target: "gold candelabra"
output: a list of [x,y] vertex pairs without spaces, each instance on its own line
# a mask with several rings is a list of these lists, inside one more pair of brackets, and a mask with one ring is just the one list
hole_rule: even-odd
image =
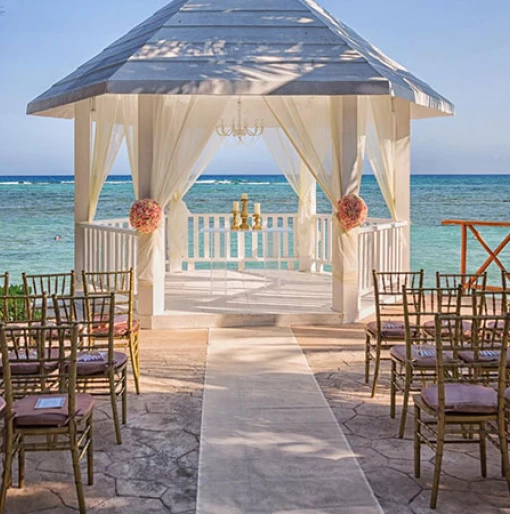
[[262,230],[261,219],[261,215],[256,213],[253,215],[254,221],[253,230],[258,230],[258,231]]
[[251,228],[248,222],[249,218],[248,207],[247,209],[248,203],[248,198],[247,194],[243,194],[241,199],[242,205],[241,218],[241,222],[240,229],[243,230],[248,230]]
[[239,222],[239,210],[234,208],[232,212],[233,219],[232,222],[231,230],[237,231],[240,229]]

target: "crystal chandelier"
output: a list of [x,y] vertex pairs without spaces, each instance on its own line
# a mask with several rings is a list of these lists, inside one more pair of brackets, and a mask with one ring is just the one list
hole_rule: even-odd
[[264,125],[262,120],[255,120],[254,127],[249,127],[247,122],[242,115],[242,102],[240,97],[237,103],[237,118],[232,121],[231,125],[226,125],[224,119],[216,129],[217,134],[222,137],[229,138],[234,138],[236,145],[246,144],[255,142],[262,134],[264,131]]

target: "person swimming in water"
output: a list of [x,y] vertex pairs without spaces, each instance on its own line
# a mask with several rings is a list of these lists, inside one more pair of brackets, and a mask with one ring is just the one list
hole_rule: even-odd
[[59,241],[62,240],[62,239],[61,235],[57,234],[58,235],[55,235],[54,239],[55,241]]

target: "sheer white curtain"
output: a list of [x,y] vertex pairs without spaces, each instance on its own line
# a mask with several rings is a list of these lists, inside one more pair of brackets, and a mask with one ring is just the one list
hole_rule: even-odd
[[315,233],[313,224],[316,211],[316,182],[313,176],[288,138],[282,128],[266,128],[263,134],[264,141],[277,165],[281,170],[299,199],[297,227],[298,249],[301,271],[310,271],[316,250]]
[[[366,100],[362,98],[342,97],[264,97],[267,105],[308,168],[314,176],[335,209],[337,201],[345,194],[359,192],[364,157],[366,134]],[[341,303],[353,305],[357,298],[357,243],[358,229],[346,233],[334,217],[333,258],[334,288],[336,283],[341,283],[343,290]],[[356,126],[356,134],[342,132],[349,123]],[[348,146],[344,148],[344,140],[348,141]],[[333,304],[337,301],[334,293]]]
[[121,146],[124,135],[124,128],[121,117],[121,101],[119,95],[105,95],[95,98],[95,111],[94,115],[95,121],[93,150],[90,183],[90,193],[88,219],[89,222],[93,221],[95,216],[100,194],[103,186],[110,172],[116,157]]
[[396,219],[396,113],[394,107],[394,98],[387,96],[371,97],[367,106],[367,155],[385,201],[389,209],[392,219]]
[[[196,96],[159,96],[155,103],[154,136],[154,156],[151,185],[151,195],[164,209],[168,209],[168,232],[170,239],[170,259],[181,259],[185,257],[187,246],[187,233],[189,212],[183,198],[186,193],[206,167],[221,144],[223,139],[215,135],[215,131],[227,101],[227,97],[217,97],[213,99]],[[140,263],[140,277],[149,282],[153,281],[151,264],[155,248],[163,248],[154,239],[163,235],[158,231],[148,238],[141,238],[139,242],[147,248],[139,254],[144,255],[144,262]],[[154,256],[161,259],[165,256]]]
[[366,105],[364,99],[358,97],[356,111],[358,132],[357,137],[357,152],[350,166],[344,166],[342,156],[343,149],[342,130],[342,117],[350,113],[344,113],[344,98],[338,97],[265,97],[265,101],[292,144],[334,207],[343,194],[358,193],[363,165],[363,160],[365,143]]
[[124,95],[122,98],[122,117],[124,125],[124,135],[129,159],[132,178],[135,197],[137,199],[139,198],[138,189],[138,96],[134,95]]

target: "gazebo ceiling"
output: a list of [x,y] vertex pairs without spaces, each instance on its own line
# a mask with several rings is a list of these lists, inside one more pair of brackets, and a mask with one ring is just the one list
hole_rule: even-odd
[[73,117],[72,104],[83,99],[106,94],[234,95],[262,96],[267,95],[389,95],[403,98],[413,103],[413,118],[453,113],[454,105],[342,23],[336,20],[312,0],[174,0],[37,98],[28,105],[27,113],[61,117]]

